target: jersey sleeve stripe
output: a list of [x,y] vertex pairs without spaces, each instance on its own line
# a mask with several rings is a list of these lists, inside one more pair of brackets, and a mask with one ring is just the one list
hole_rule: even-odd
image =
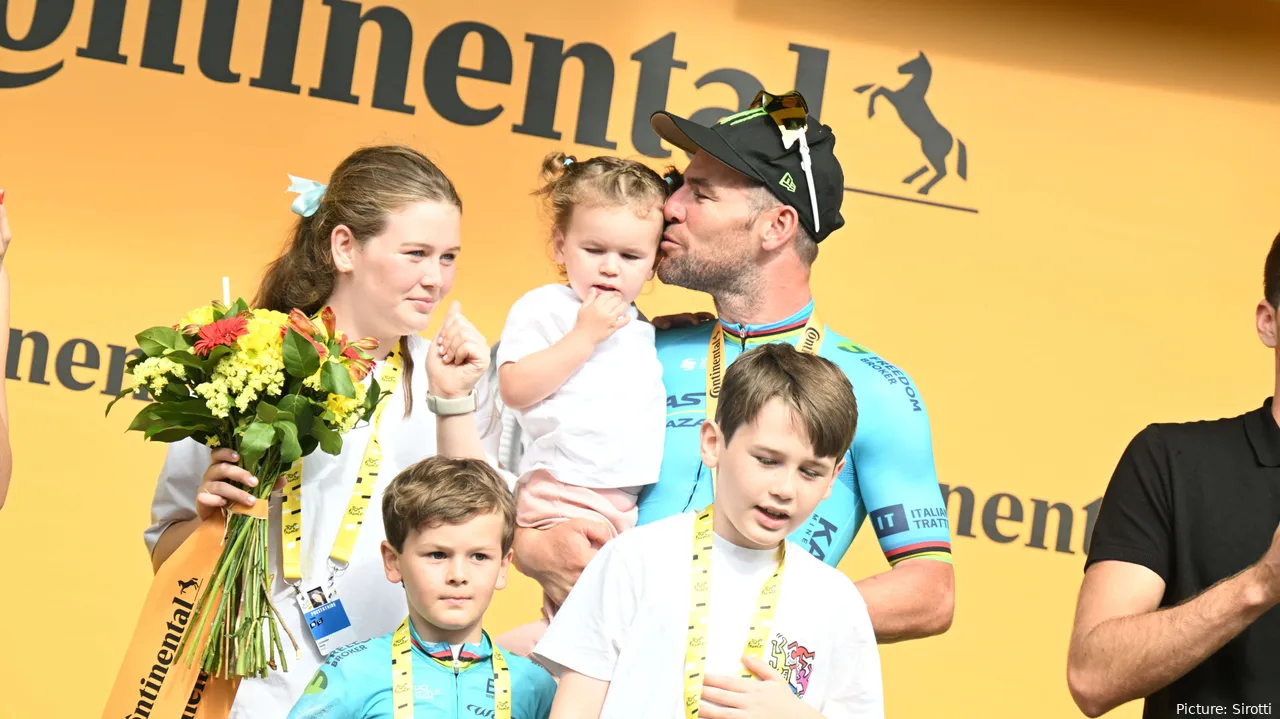
[[915,558],[926,557],[947,562],[951,562],[951,549],[949,543],[937,542],[923,542],[906,546],[886,552],[885,555],[891,566],[909,558]]

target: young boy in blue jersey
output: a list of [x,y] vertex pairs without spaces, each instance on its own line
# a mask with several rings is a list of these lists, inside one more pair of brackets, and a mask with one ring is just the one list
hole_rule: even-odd
[[405,586],[409,614],[396,632],[339,648],[328,657],[290,713],[288,719],[434,719],[438,717],[493,717],[497,719],[547,719],[557,684],[545,670],[526,659],[502,652],[482,628],[483,617],[495,590],[505,586],[515,528],[515,501],[504,480],[483,461],[433,456],[404,469],[386,488],[381,505],[386,538],[381,547],[387,579]]
[[747,351],[727,369],[713,420],[701,427],[701,454],[706,466],[718,473],[713,503],[697,514],[681,513],[635,528],[609,541],[591,561],[533,652],[561,678],[552,713],[554,719],[742,719],[753,717],[848,719],[884,719],[878,646],[867,607],[852,581],[787,538],[830,492],[856,428],[858,412],[850,381],[833,362],[777,342]]

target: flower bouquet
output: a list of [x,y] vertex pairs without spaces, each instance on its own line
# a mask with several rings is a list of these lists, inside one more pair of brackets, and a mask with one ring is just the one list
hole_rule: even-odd
[[[221,552],[198,597],[189,622],[195,631],[185,632],[178,653],[190,662],[192,646],[203,646],[199,670],[220,678],[266,676],[268,668],[277,670],[276,655],[287,672],[277,609],[272,605],[268,553],[267,503],[279,477],[299,459],[319,449],[336,456],[342,449],[342,436],[358,422],[370,420],[381,396],[375,377],[367,390],[362,383],[374,364],[367,353],[378,347],[375,339],[367,338],[353,342],[337,331],[334,313],[326,306],[314,321],[297,310],[288,313],[248,308],[242,299],[227,307],[219,303],[193,310],[176,325],[151,328],[135,336],[144,355],[132,358],[127,365],[135,384],[110,403],[107,413],[120,398],[144,388],[153,399],[134,418],[128,429],[142,432],[148,441],[172,442],[191,438],[210,447],[230,447],[239,454],[239,465],[260,481],[248,491],[259,500],[251,509],[233,505],[227,513]],[[298,644],[285,628],[296,653]]]

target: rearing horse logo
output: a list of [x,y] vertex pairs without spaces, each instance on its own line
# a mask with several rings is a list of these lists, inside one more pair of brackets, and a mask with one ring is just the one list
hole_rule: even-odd
[[936,118],[925,100],[925,94],[930,86],[932,67],[922,51],[917,57],[899,67],[899,73],[911,75],[911,79],[897,91],[873,84],[858,86],[855,90],[859,95],[875,88],[869,97],[868,118],[875,117],[875,99],[882,96],[894,106],[904,125],[920,139],[922,150],[929,164],[921,167],[903,180],[903,184],[910,184],[927,172],[932,165],[935,175],[917,190],[919,194],[927,195],[931,188],[948,174],[945,162],[954,145],[958,146],[956,172],[961,178],[967,180],[967,155],[964,143],[954,139],[952,135]]

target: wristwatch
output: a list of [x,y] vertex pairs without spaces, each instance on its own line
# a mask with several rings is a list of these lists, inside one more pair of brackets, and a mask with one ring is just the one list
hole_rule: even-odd
[[477,407],[476,393],[474,387],[469,394],[463,397],[449,399],[436,397],[428,392],[426,396],[427,406],[430,411],[439,416],[450,416],[474,412]]

